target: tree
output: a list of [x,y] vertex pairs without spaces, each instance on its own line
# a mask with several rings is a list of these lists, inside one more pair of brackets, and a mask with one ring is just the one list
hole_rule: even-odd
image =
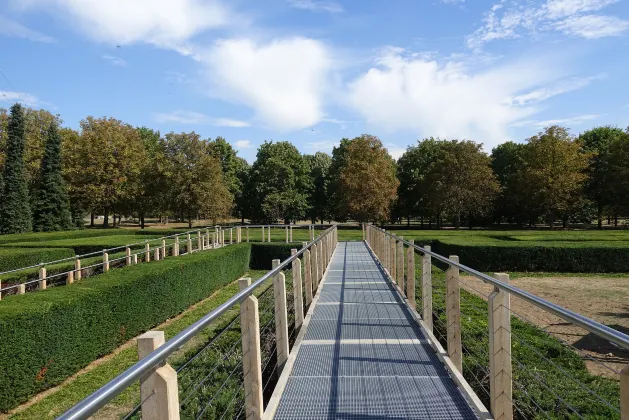
[[308,216],[314,223],[318,217],[322,224],[325,218],[330,219],[330,198],[328,194],[329,184],[329,172],[332,160],[328,154],[321,152],[316,152],[315,155],[308,155],[304,156],[308,165],[312,186],[308,201],[309,205]]
[[548,218],[550,227],[553,228],[557,215],[566,215],[579,199],[586,176],[585,172],[589,162],[589,154],[582,152],[581,142],[572,138],[566,128],[555,126],[551,126],[529,139],[524,150],[524,161],[525,165],[519,181],[530,201],[538,205],[542,215]]
[[606,126],[602,127],[597,127],[580,134],[579,139],[582,143],[584,151],[590,154],[590,158],[587,173],[588,176],[585,183],[585,191],[588,197],[596,204],[597,214],[598,228],[602,230],[603,214],[604,207],[612,204],[616,195],[612,187],[615,180],[615,174],[612,173],[610,166],[610,148],[612,143],[617,139],[625,135],[624,131],[616,127]]
[[140,171],[139,176],[135,178],[136,184],[133,188],[135,192],[129,205],[129,210],[138,212],[141,228],[145,228],[145,218],[148,213],[161,216],[169,210],[169,204],[172,193],[170,184],[168,181],[171,166],[167,160],[166,153],[166,144],[159,131],[155,131],[146,127],[137,128],[143,147],[145,158],[140,160]]
[[7,127],[6,159],[4,165],[2,199],[0,203],[0,234],[30,232],[32,227],[31,211],[29,201],[28,183],[24,163],[24,150],[25,146],[24,131],[24,119],[23,110],[20,104],[16,104],[11,107],[10,116],[8,120]]
[[531,203],[527,202],[520,184],[520,178],[524,165],[524,160],[523,156],[526,145],[509,141],[494,148],[491,155],[491,166],[500,186],[500,191],[496,201],[494,214],[498,220],[505,218],[509,223],[514,222],[519,225],[526,220],[530,220],[531,214]]
[[201,215],[215,222],[220,219],[229,216],[233,203],[233,196],[225,185],[219,160],[212,155],[207,142],[200,140],[200,136],[194,132],[176,134],[172,132],[166,135],[166,158],[172,164],[170,181],[173,187],[173,192],[171,205],[175,213],[186,218],[191,229],[193,219]]
[[48,131],[48,138],[42,161],[40,176],[36,183],[33,202],[33,231],[52,231],[67,230],[73,227],[68,194],[61,170],[61,139],[56,124],[52,122]]
[[83,179],[81,176],[81,171],[76,169],[74,165],[78,165],[80,161],[80,156],[73,156],[77,151],[75,146],[79,144],[80,140],[80,136],[78,132],[70,128],[63,127],[58,130],[61,141],[61,162],[62,172],[70,200],[70,209],[74,228],[84,228],[84,223],[83,219],[89,208],[88,198],[82,194],[82,189]]
[[261,145],[258,151],[256,160],[251,169],[250,184],[249,188],[252,200],[252,216],[257,220],[268,222],[274,222],[281,218],[285,223],[302,219],[305,215],[308,208],[308,193],[312,187],[307,164],[305,160],[296,147],[288,142],[281,142],[275,143],[271,141]]
[[482,145],[466,140],[459,141],[455,140],[447,141],[443,140],[437,142],[438,147],[434,157],[434,161],[425,177],[427,202],[432,203],[431,207],[439,209],[439,215],[443,214],[452,219],[454,226],[458,229],[463,216],[467,217],[471,227],[473,217],[485,217],[493,208],[493,201],[499,190],[499,186],[495,176],[492,171],[489,157],[482,150]]
[[234,191],[234,200],[235,204],[234,209],[235,214],[239,215],[243,224],[246,217],[249,217],[251,207],[250,202],[250,197],[247,196],[246,187],[250,180],[250,173],[251,167],[247,161],[240,157],[236,157],[236,167],[235,174],[239,185]]
[[232,214],[240,216],[244,221],[245,205],[242,200],[244,186],[248,176],[249,165],[245,160],[237,156],[237,152],[233,148],[225,139],[219,136],[214,140],[209,142],[209,149],[211,154],[218,159],[221,165],[224,180],[230,192],[234,197],[235,206]]
[[342,141],[339,147],[334,149],[331,167],[338,173],[338,178],[331,178],[335,185],[336,215],[337,220],[353,219],[360,222],[388,220],[391,210],[391,206],[396,197],[396,193],[399,182],[396,177],[394,161],[377,137],[365,134],[350,140]]
[[609,145],[609,152],[606,158],[607,171],[609,175],[609,188],[613,193],[613,197],[610,201],[609,204],[617,214],[621,212],[625,214],[629,213],[629,127],[628,129],[612,139]]

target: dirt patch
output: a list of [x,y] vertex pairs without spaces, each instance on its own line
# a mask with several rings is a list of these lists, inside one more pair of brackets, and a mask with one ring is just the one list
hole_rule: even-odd
[[[512,284],[558,305],[571,310],[629,335],[629,305],[627,299],[629,295],[629,278],[588,277],[523,277],[511,280]],[[518,298],[511,297],[511,309],[516,316],[533,323],[579,350],[591,373],[618,379],[617,375],[601,364],[619,372],[629,361],[629,351],[625,351],[589,332]],[[462,288],[485,299],[493,291],[493,286],[484,283],[474,277],[462,276],[461,281]]]

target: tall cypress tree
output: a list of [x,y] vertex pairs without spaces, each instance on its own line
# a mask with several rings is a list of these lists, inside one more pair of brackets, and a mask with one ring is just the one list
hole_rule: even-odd
[[24,161],[25,136],[24,131],[24,114],[20,104],[16,104],[11,107],[7,130],[6,158],[4,172],[4,184],[2,198],[0,205],[0,233],[4,234],[13,233],[19,233],[31,231],[32,227],[31,211],[29,201],[28,186]]
[[73,226],[68,193],[61,171],[61,137],[54,122],[50,126],[47,135],[47,140],[42,163],[41,171],[34,194],[33,207],[33,231],[54,231],[71,229]]

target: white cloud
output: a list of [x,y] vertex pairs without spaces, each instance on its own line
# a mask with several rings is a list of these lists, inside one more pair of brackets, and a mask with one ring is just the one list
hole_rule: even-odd
[[567,19],[560,24],[557,28],[570,35],[583,37],[589,39],[593,39],[611,36],[617,36],[626,31],[629,27],[629,21],[622,20],[613,16],[588,15],[574,17]]
[[439,0],[443,3],[448,4],[459,4],[464,2],[466,0]]
[[385,145],[385,146],[388,152],[392,157],[393,159],[398,160],[406,151],[406,149],[398,146],[392,143],[389,143]]
[[105,60],[110,62],[112,65],[117,66],[125,67],[128,63],[123,59],[122,58],[110,55],[102,55],[101,58]]
[[512,124],[512,126],[517,127],[530,126],[542,128],[554,125],[561,125],[566,126],[579,125],[587,121],[593,120],[598,118],[602,115],[598,114],[586,114],[578,116],[567,118],[557,119],[541,120],[528,120],[520,121],[516,123]]
[[629,28],[629,22],[613,16],[600,16],[589,13],[600,10],[620,0],[547,0],[541,4],[537,5],[521,0],[502,0],[493,6],[485,15],[482,26],[468,36],[467,41],[468,46],[473,49],[479,49],[486,43],[494,40],[518,38],[527,35],[534,35],[541,32],[550,31],[558,31],[571,35],[587,38],[596,38],[617,35],[623,32]]
[[327,140],[321,140],[323,141],[307,142],[307,149],[312,150],[316,152],[319,151],[323,152],[330,153],[334,147],[338,146],[339,142],[338,140],[333,141]]
[[186,42],[194,36],[209,29],[217,28],[230,23],[230,13],[223,5],[213,0],[106,0],[22,0],[14,2],[16,7],[24,9],[45,8],[53,12],[61,12],[72,27],[76,27],[81,31],[97,41],[123,45],[139,42],[144,42],[167,48],[173,48],[183,53],[187,51]]
[[409,131],[417,135],[431,135],[452,138],[467,138],[483,143],[489,148],[506,140],[508,126],[537,112],[534,107],[514,105],[512,98],[532,89],[554,80],[560,75],[544,64],[545,57],[527,58],[475,73],[460,62],[448,62],[444,64],[403,56],[397,49],[391,49],[383,54],[377,61],[376,65],[350,84],[347,94],[348,104],[374,126],[392,131]]
[[159,123],[176,123],[183,124],[212,125],[222,127],[247,127],[251,125],[247,122],[234,119],[222,118],[213,118],[199,112],[178,110],[168,113],[156,113],[154,116],[154,120]]
[[294,8],[316,12],[340,13],[344,10],[341,4],[335,2],[325,1],[303,0],[288,0],[289,5]]
[[555,96],[559,95],[583,88],[590,84],[593,81],[603,78],[605,76],[595,76],[591,77],[580,78],[576,77],[562,81],[552,86],[540,88],[524,94],[518,95],[513,98],[513,103],[519,105],[526,105],[543,101]]
[[52,37],[31,29],[30,29],[19,23],[11,20],[0,14],[0,35],[2,35],[27,39],[33,41],[47,43],[52,43],[56,42],[56,39]]
[[28,93],[22,92],[4,91],[0,90],[0,102],[11,103],[18,102],[30,107],[37,107],[47,104],[42,101],[36,96]]
[[251,142],[248,140],[239,140],[235,142],[235,146],[239,149],[244,149],[251,148],[252,146]]
[[282,131],[303,129],[319,122],[324,116],[322,107],[327,75],[332,63],[328,50],[321,42],[304,38],[279,39],[266,44],[258,44],[248,39],[230,39],[217,42],[209,53],[200,58],[208,67],[208,76],[211,86],[210,94],[235,103],[241,103],[253,109],[255,113],[255,118],[268,127]]

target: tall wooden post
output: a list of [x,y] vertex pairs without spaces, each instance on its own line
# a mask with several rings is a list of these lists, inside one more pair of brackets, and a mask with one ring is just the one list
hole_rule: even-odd
[[229,243],[230,245],[233,244],[233,228],[230,228],[229,231],[230,232],[229,235]]
[[203,244],[202,235],[200,231],[198,231],[197,234],[197,248],[200,252],[203,248]]
[[179,250],[180,245],[179,240],[179,236],[176,236],[175,239],[175,243],[173,247],[173,256],[179,256],[180,252],[180,248]]
[[318,290],[319,269],[318,256],[317,244],[313,244],[311,248],[312,251],[311,256],[312,271],[313,281],[313,286],[315,291]]
[[130,266],[132,263],[131,255],[131,251],[129,247],[127,246],[125,250],[125,262],[127,266]]
[[[240,319],[242,338],[243,370],[243,377],[245,400],[245,417],[248,419],[253,419],[257,420],[262,418],[263,410],[263,389],[261,365],[260,331],[258,301],[255,296],[251,295],[241,302],[240,310],[241,320]],[[241,291],[251,285],[251,278],[243,278],[239,280],[239,287]]]
[[74,278],[76,281],[80,281],[82,278],[81,261],[80,259],[76,259],[75,262],[75,274]]
[[161,254],[161,258],[163,259],[165,258],[167,254],[167,250],[166,241],[164,238],[162,241],[161,249],[162,248]]
[[[415,263],[414,256],[415,254],[413,246],[409,246],[406,252],[406,294],[408,302],[412,309],[416,309],[415,284]],[[414,240],[410,238],[409,242],[414,245]]]
[[289,231],[288,226],[285,226],[285,243],[289,243]]
[[397,282],[396,275],[397,277],[397,262],[396,249],[397,247],[395,238],[392,235],[389,239],[389,262],[390,276],[394,282]]
[[[512,387],[511,333],[510,314],[510,294],[495,287],[493,292],[488,297],[489,343],[490,410],[495,420],[513,420]],[[493,277],[504,283],[509,283],[509,275],[504,273],[495,273]]]
[[265,242],[265,235],[264,226],[262,226],[261,229],[262,236],[261,241],[264,242]]
[[39,271],[39,283],[38,281],[39,290],[46,290],[47,286],[46,274],[46,268],[42,265]]
[[150,246],[148,242],[148,240],[145,244],[145,262],[149,263],[151,259],[150,256]]
[[[446,306],[447,328],[447,345],[448,355],[461,374],[462,372],[462,353],[461,330],[460,294],[459,269],[451,264],[446,272]],[[449,259],[457,263],[459,262],[458,256],[451,255]]]
[[292,224],[289,228],[290,238],[290,242],[293,242],[293,228]]
[[[431,271],[432,267],[431,258],[430,254],[424,253],[422,257],[422,275],[421,279],[422,285],[422,316],[428,330],[433,331],[432,297],[432,275]],[[431,251],[431,246],[427,245],[423,247],[427,251]]]
[[[174,369],[168,364],[155,368],[140,378],[140,399],[142,402],[142,420],[179,420],[179,404],[177,380],[177,375]],[[150,331],[137,338],[139,359],[142,359],[165,343],[163,331]]]
[[108,272],[110,268],[109,257],[108,253],[104,250],[103,253],[103,270],[104,272]]
[[[303,294],[302,287],[301,264],[301,260],[297,257],[292,263],[293,290],[294,298],[295,322],[295,328],[299,328],[303,323],[304,317]],[[297,249],[292,248],[291,251],[291,255],[295,255],[297,253]]]
[[250,242],[249,233],[249,227],[246,227],[246,242]]
[[186,252],[187,254],[191,254],[192,252],[192,241],[190,233],[187,234],[187,239]]
[[[278,375],[281,374],[289,354],[288,330],[287,311],[286,299],[285,278],[284,273],[280,272],[275,276],[273,281],[274,289],[276,340],[277,364]],[[276,259],[272,261],[273,268],[279,267],[280,259]]]
[[311,269],[311,254],[309,250],[305,250],[303,254],[304,264],[304,280],[306,291],[306,306],[310,306],[313,299],[313,289]]
[[267,231],[267,240],[270,244],[271,240],[271,226],[268,226]]
[[396,278],[399,286],[405,295],[404,265],[404,260],[405,260],[403,238],[401,235],[397,243],[397,247],[396,256],[397,260],[396,264],[397,272]]
[[159,261],[160,259],[160,251],[161,247],[156,246],[154,249],[154,259],[155,261]]
[[323,277],[325,268],[324,264],[324,252],[323,245],[322,241],[320,241],[317,247],[318,254],[317,259],[318,265],[319,263],[318,274],[317,285],[319,285]]

